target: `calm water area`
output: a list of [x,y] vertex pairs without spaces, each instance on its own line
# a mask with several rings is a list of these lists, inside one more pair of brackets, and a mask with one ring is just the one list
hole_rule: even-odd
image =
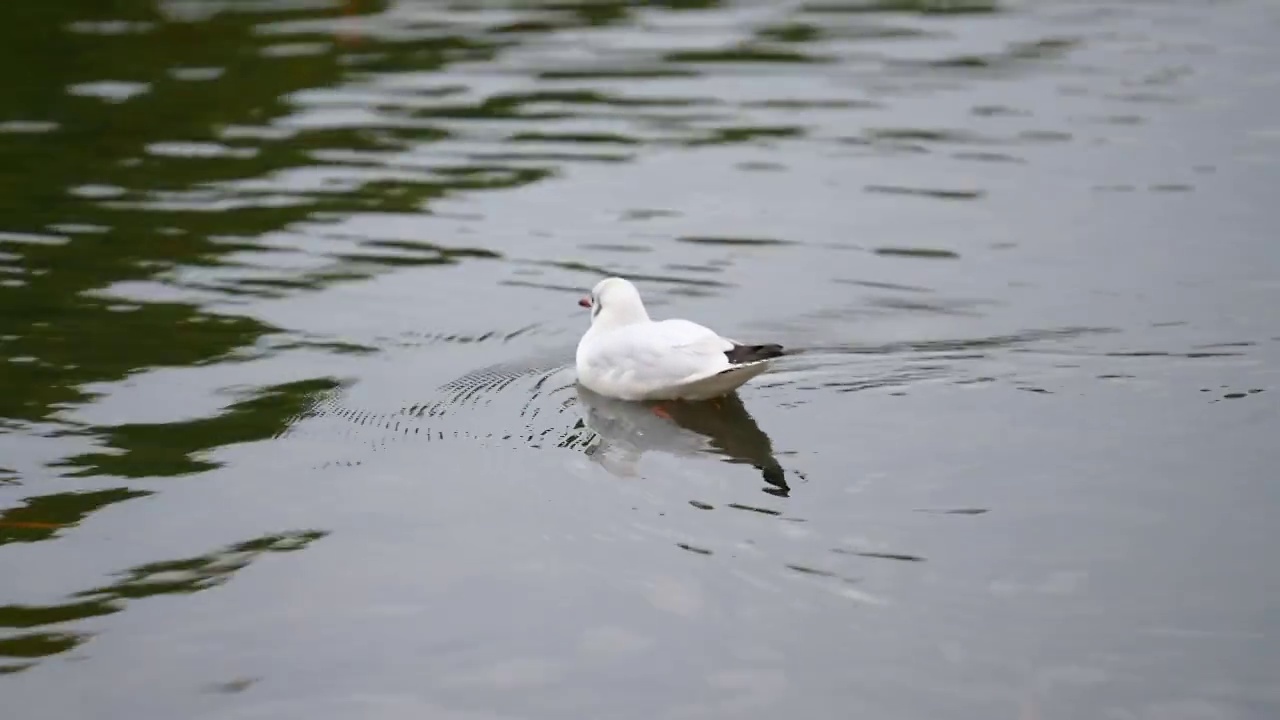
[[[28,720],[633,720],[755,719],[1264,720],[1280,715],[1280,4],[1269,0],[671,0],[649,3],[608,0],[66,0],[0,4],[0,718]],[[577,388],[571,358],[590,317],[576,300],[608,273],[635,280],[655,316],[693,318],[741,341],[783,343],[791,353],[724,402],[660,415]]]

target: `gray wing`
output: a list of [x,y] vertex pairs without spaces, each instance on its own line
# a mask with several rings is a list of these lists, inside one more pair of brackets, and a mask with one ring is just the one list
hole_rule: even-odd
[[666,320],[659,322],[624,327],[600,338],[597,348],[588,360],[599,372],[607,374],[612,382],[638,389],[668,387],[716,374],[730,367],[726,352],[734,347],[733,343],[705,327],[685,320]]

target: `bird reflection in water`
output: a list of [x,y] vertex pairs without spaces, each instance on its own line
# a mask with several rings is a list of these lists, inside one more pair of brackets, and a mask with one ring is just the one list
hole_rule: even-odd
[[597,394],[579,385],[576,390],[586,426],[598,436],[598,440],[587,453],[612,473],[627,476],[634,475],[636,466],[644,452],[657,451],[676,456],[692,457],[708,453],[718,455],[726,462],[751,465],[760,471],[767,485],[762,491],[780,497],[787,497],[790,491],[784,470],[774,456],[771,440],[751,416],[735,392],[713,401],[689,402],[640,403],[617,400]]

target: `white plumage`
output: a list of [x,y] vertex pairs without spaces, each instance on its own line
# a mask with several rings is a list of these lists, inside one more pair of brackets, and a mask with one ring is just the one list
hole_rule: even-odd
[[702,400],[723,396],[768,369],[770,360],[783,354],[779,345],[742,345],[698,324],[683,319],[651,320],[634,285],[625,279],[615,277],[603,280],[579,304],[592,309],[592,324],[580,341],[575,355],[579,382],[590,390],[605,396],[625,400]]

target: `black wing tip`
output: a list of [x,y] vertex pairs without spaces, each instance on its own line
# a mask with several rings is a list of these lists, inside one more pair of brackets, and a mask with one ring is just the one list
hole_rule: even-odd
[[785,354],[784,347],[778,344],[744,345],[735,344],[730,350],[724,352],[730,364],[737,365],[752,363],[775,358]]

